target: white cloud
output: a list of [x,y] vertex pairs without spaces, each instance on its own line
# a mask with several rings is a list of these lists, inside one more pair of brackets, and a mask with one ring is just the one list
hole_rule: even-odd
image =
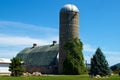
[[106,57],[107,60],[110,66],[114,65],[115,64],[120,63],[120,59],[119,56],[109,56],[111,57]]
[[[7,29],[9,32],[5,33],[0,33],[0,45],[29,45],[35,43],[36,43],[40,45],[45,45],[51,43],[52,40],[57,40],[58,42],[58,29],[47,27],[43,27],[30,24],[20,23],[22,22],[7,21],[0,21],[0,28],[2,31]],[[31,37],[36,36],[36,34],[40,35],[39,38],[33,38]],[[21,34],[19,36],[15,34],[17,33]],[[7,35],[10,33],[12,35]],[[32,34],[32,36],[29,35]],[[27,32],[29,33],[26,33]],[[24,35],[26,36],[23,36]]]
[[105,54],[109,55],[113,54],[111,55],[116,55],[120,54],[120,51],[104,51]]
[[40,39],[34,39],[29,37],[25,37],[13,36],[0,36],[0,44],[3,45],[29,45],[33,43],[39,43],[41,45],[48,44],[48,41]]
[[[120,53],[120,51],[112,51],[106,50],[102,50],[102,51],[104,54],[110,66],[114,65],[115,64],[120,63],[120,57],[119,59]],[[84,48],[84,53],[85,57],[84,55],[85,61],[86,59],[88,63],[90,63],[90,59],[93,55],[94,54],[96,49],[91,46],[92,45],[86,44],[82,47]]]
[[[7,58],[11,58],[15,56],[16,56],[17,53],[26,47],[31,47],[33,43],[37,43],[38,46],[45,45],[53,44],[52,43],[52,41],[55,40],[58,42],[58,29],[54,28],[39,26],[34,25],[30,24],[26,24],[21,22],[7,21],[0,21],[0,32],[1,30],[0,37],[0,57]],[[37,35],[41,35],[39,37],[35,36]],[[38,38],[33,38],[34,36]]]
[[53,37],[46,39],[37,39],[29,37],[20,36],[16,36],[4,35],[0,35],[0,50],[1,48],[0,53],[0,58],[11,58],[15,56],[17,56],[15,55],[23,49],[27,47],[32,47],[33,42],[34,43],[37,43],[38,46],[44,45],[48,45],[52,44],[53,39],[54,40],[57,40],[58,42],[58,37]]
[[92,45],[87,44],[84,44],[83,46],[83,50],[87,52],[93,52],[94,54],[95,50],[96,49],[91,46]]
[[16,55],[19,51],[15,50],[14,51],[8,50],[7,50],[3,49],[5,50],[0,50],[0,58],[5,58],[9,59],[15,57]]
[[0,45],[8,45],[15,46],[26,45],[30,45],[34,43],[36,43],[40,45],[46,45],[51,43],[53,39],[54,40],[59,40],[57,38],[59,37],[52,37],[49,39],[50,38],[46,39],[37,39],[29,37],[17,36],[1,35],[0,36]]
[[[95,53],[95,52],[97,48],[95,48],[88,44],[84,44],[86,45],[83,45],[83,49],[86,53],[87,52]],[[116,55],[120,54],[120,51],[112,51],[106,50],[102,50],[102,52],[106,55]]]
[[[111,66],[115,64],[120,63],[120,59],[118,55],[118,57],[114,56],[110,56],[109,58],[107,55],[106,59],[108,62],[109,66]],[[91,63],[90,62],[91,57],[87,56],[85,56],[85,61],[87,61],[87,63]]]
[[42,26],[38,26],[30,24],[23,23],[21,22],[7,21],[0,21],[0,27],[3,28],[1,27],[6,27],[10,28],[13,27],[17,27],[25,29],[30,29],[28,30],[32,29],[31,30],[41,31],[48,32],[49,31],[54,32],[58,32],[58,29],[54,28],[46,27]]

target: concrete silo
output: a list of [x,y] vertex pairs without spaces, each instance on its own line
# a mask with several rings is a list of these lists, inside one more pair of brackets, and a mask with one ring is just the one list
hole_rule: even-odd
[[63,6],[60,11],[60,25],[59,23],[60,28],[59,31],[60,29],[59,34],[59,73],[62,73],[63,71],[63,63],[66,57],[66,53],[64,49],[64,46],[67,41],[71,38],[79,38],[79,11],[77,7],[75,5],[71,4],[67,4]]

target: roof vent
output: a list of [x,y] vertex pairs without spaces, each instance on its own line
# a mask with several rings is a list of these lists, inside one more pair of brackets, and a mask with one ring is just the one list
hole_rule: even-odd
[[36,45],[38,44],[34,43],[32,48],[34,48],[38,46]]
[[49,46],[53,46],[56,45],[57,41],[53,41],[53,44]]
[[53,41],[53,45],[56,45],[57,41]]

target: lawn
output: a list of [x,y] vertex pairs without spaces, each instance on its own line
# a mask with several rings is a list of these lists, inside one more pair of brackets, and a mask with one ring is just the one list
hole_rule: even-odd
[[87,76],[83,76],[73,75],[75,76],[71,75],[67,76],[63,75],[64,76],[57,75],[59,76],[41,76],[37,77],[33,76],[27,77],[16,77],[4,76],[0,76],[0,80],[120,80],[120,76],[112,76],[109,78],[91,78]]

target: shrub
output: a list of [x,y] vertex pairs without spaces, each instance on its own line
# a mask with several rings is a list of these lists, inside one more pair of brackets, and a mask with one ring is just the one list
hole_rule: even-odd
[[11,71],[11,76],[21,76],[22,75],[24,71],[22,66],[22,62],[21,59],[17,58],[13,58],[12,60],[11,58],[11,62],[9,66],[9,71]]

